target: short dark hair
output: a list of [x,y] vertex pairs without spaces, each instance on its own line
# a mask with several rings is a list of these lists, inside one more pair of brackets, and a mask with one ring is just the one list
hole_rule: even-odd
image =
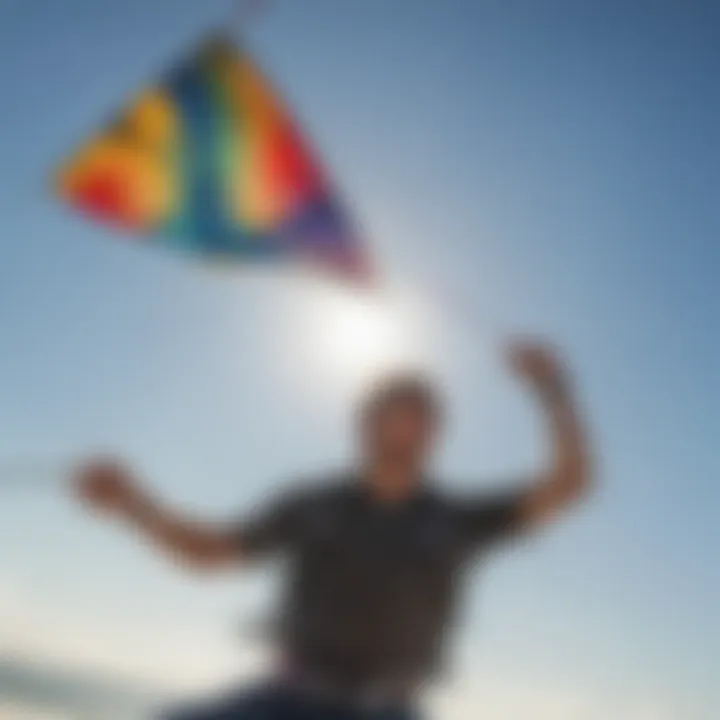
[[417,408],[434,418],[439,418],[442,413],[442,404],[440,393],[435,384],[429,377],[420,373],[404,372],[385,376],[374,382],[367,391],[360,404],[359,415],[363,423],[374,420],[388,408],[397,404],[406,404]]

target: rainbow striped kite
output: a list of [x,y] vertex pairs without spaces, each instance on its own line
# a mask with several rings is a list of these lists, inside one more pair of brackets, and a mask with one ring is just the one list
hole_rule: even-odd
[[274,260],[298,261],[321,267],[349,279],[369,279],[369,261],[328,178],[286,108],[247,53],[241,52],[229,41],[217,37],[143,93],[104,130],[84,146],[59,171],[57,184],[60,195],[76,208],[152,242],[176,247],[208,259],[235,262]]

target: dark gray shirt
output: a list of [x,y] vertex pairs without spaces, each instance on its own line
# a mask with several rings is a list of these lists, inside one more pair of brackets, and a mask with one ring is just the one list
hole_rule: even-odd
[[374,501],[360,479],[349,478],[292,493],[237,528],[238,541],[247,557],[279,553],[290,563],[279,626],[281,648],[296,666],[326,682],[346,685],[393,684],[411,686],[423,681],[437,668],[442,652],[442,641],[449,624],[464,570],[496,541],[515,532],[519,525],[520,492],[461,500],[442,496],[430,488],[424,488],[411,500],[394,506]]

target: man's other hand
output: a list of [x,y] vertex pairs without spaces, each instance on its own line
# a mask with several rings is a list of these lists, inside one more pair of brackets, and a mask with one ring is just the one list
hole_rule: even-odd
[[94,459],[79,466],[75,473],[74,484],[77,495],[84,504],[91,509],[114,515],[128,515],[142,502],[143,495],[136,483],[134,476],[130,470],[118,461],[109,459]]
[[519,341],[511,344],[508,350],[508,360],[515,373],[538,390],[551,392],[565,387],[567,380],[567,373],[565,365],[556,352],[550,345],[531,341]]

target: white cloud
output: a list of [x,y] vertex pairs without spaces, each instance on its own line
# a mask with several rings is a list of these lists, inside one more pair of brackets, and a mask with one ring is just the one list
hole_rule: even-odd
[[105,616],[101,612],[92,614],[75,612],[68,608],[58,608],[51,603],[41,603],[16,587],[0,584],[0,657],[10,657],[93,673],[118,677],[129,681],[173,689],[209,686],[238,675],[246,676],[261,669],[268,660],[261,647],[248,647],[241,652],[228,640],[184,627],[164,625],[155,621],[145,626]]

